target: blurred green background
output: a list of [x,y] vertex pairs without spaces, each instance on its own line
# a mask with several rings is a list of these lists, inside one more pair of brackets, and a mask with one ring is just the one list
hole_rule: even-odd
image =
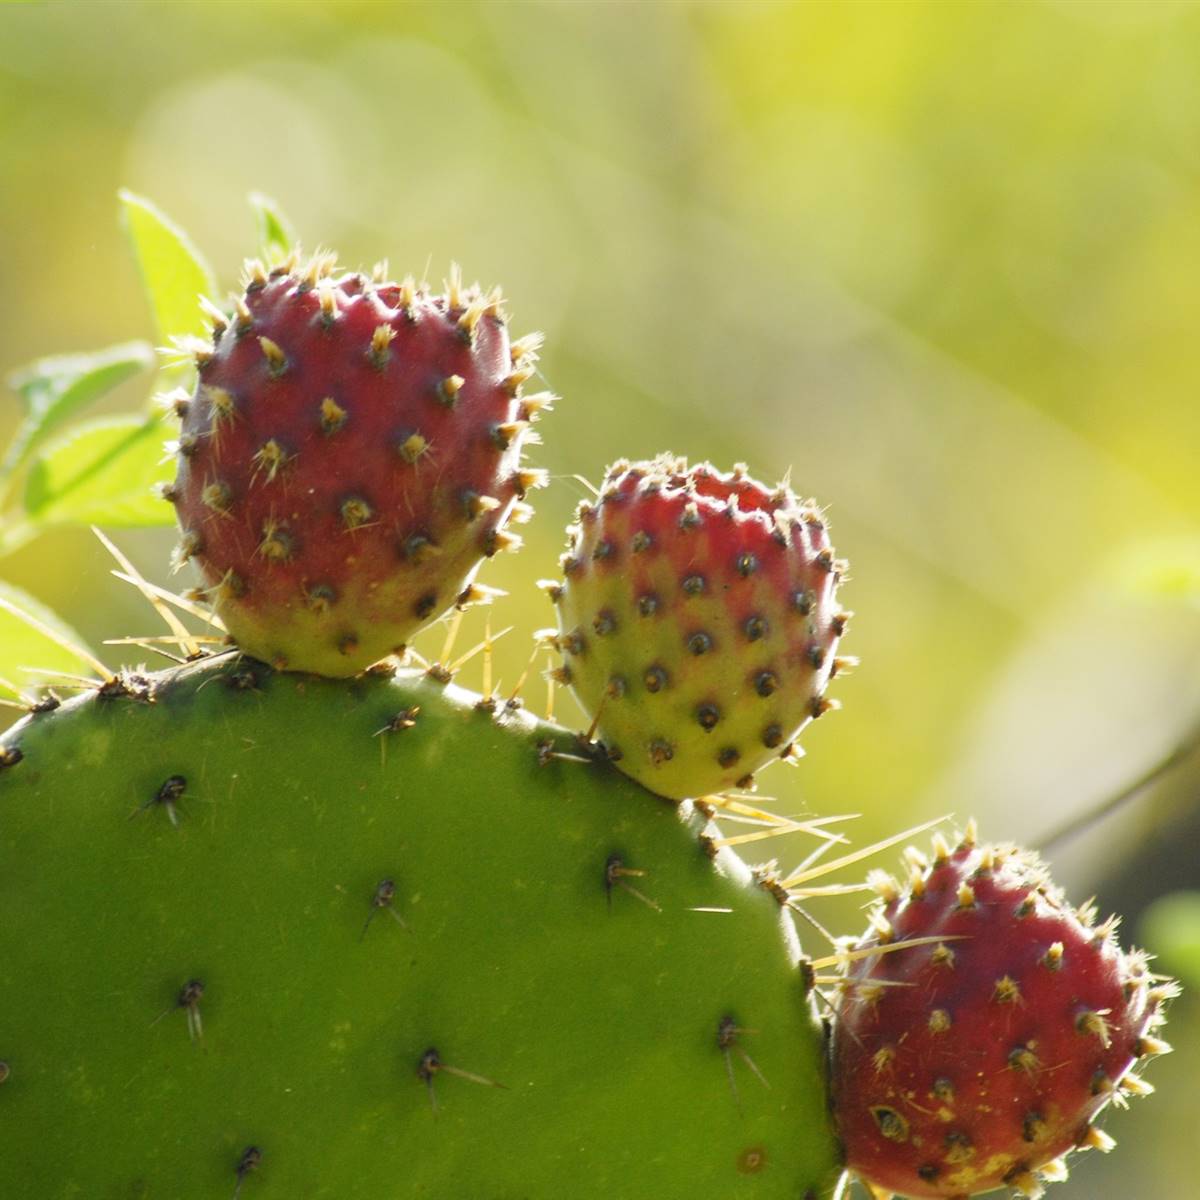
[[[501,684],[514,685],[528,658],[531,632],[552,617],[533,580],[553,573],[565,522],[609,459],[665,449],[792,480],[827,506],[837,545],[854,568],[843,597],[859,613],[843,646],[864,665],[835,690],[847,707],[810,730],[798,769],[773,768],[760,785],[790,811],[857,812],[856,842],[944,812],[977,816],[988,836],[1033,842],[1146,771],[1196,731],[1200,710],[1200,10],[1193,2],[504,4],[264,3],[92,3],[0,4],[0,366],[156,335],[117,213],[118,186],[149,196],[194,236],[228,289],[257,240],[245,195],[256,188],[277,198],[309,246],[336,246],[345,262],[442,277],[454,260],[485,284],[503,282],[518,331],[545,330],[544,380],[563,397],[534,455],[553,472],[521,554],[489,566],[483,580],[512,592],[490,619],[514,627],[495,650]],[[1078,901],[1094,891],[1169,968],[1200,985],[1200,755],[1191,756],[1120,814],[1054,851],[1056,874]],[[1200,1002],[1186,993],[1168,1031],[1179,1051],[1149,1071],[1161,1095],[1107,1124],[1123,1146],[1112,1158],[1079,1157],[1061,1200],[1192,1195],[1200,1163],[1192,1123]],[[51,606],[113,664],[123,655],[104,638],[162,630],[88,530],[64,524],[0,560],[0,577]],[[149,579],[168,585],[169,528],[109,530]],[[144,373],[99,405],[100,414],[143,407],[154,382]],[[851,903],[819,915],[846,933],[862,920]],[[0,440],[17,427],[20,403],[0,395]],[[483,612],[465,619],[459,650],[482,636]],[[785,867],[809,848],[781,846]],[[563,695],[559,717],[581,721]],[[525,693],[540,708],[540,678]]]

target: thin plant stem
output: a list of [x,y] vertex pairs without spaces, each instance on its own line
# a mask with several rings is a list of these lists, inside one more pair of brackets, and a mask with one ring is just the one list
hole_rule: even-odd
[[1197,724],[1168,754],[1123,788],[1083,815],[1071,818],[1042,838],[1035,846],[1043,854],[1059,849],[1129,803],[1200,749],[1200,724]]

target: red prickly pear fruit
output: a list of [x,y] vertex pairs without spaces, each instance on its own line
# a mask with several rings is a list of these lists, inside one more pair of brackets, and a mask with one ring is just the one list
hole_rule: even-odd
[[215,319],[213,345],[196,350],[198,382],[193,398],[179,402],[178,478],[165,494],[174,501],[182,534],[176,561],[195,560],[208,585],[204,592],[244,652],[285,668],[348,677],[399,648],[416,630],[449,609],[486,596],[470,583],[482,559],[521,541],[505,527],[527,489],[540,484],[540,473],[520,468],[529,425],[550,397],[521,395],[536,358],[537,338],[510,343],[499,295],[461,286],[456,274],[441,296],[415,285],[335,273],[333,255],[319,255],[299,269],[294,260],[269,272],[259,263],[248,264],[245,290],[229,318]]
[[1066,1177],[1065,1154],[1074,1149],[1111,1149],[1113,1140],[1091,1122],[1109,1101],[1152,1090],[1132,1069],[1138,1060],[1170,1049],[1153,1033],[1176,986],[1149,974],[1144,953],[1123,951],[1114,938],[1116,919],[1095,927],[1093,908],[1072,909],[1035,855],[1011,846],[978,846],[971,831],[953,848],[936,836],[932,864],[915,849],[907,852],[912,877],[904,887],[881,871],[872,880],[882,899],[859,946],[846,952],[833,1029],[832,1080],[835,1116],[849,1167],[877,1191],[922,1198],[963,1198],[1007,1186],[1029,1197],[1041,1196],[1044,1183]]
[[664,455],[650,462],[610,466],[596,501],[580,504],[562,563],[564,581],[546,584],[559,613],[556,642],[565,659],[558,677],[569,683],[618,768],[656,793],[678,800],[752,785],[754,772],[774,758],[791,755],[793,738],[806,723],[833,706],[824,693],[831,676],[848,661],[833,656],[849,615],[838,610],[834,595],[845,565],[834,557],[823,516],[814,505],[801,503],[785,484],[769,490],[739,467],[725,474],[706,463],[689,468],[684,460]]

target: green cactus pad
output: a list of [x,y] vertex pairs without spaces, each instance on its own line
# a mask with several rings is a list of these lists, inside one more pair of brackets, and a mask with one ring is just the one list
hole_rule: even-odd
[[728,850],[706,854],[700,813],[660,801],[604,764],[580,761],[580,744],[564,731],[414,673],[336,682],[274,672],[231,654],[90,695],[28,718],[5,737],[0,773],[0,995],[0,1194],[30,1200],[416,1200],[722,1200],[830,1197],[840,1175],[827,1109],[822,1037],[805,989],[789,915]]

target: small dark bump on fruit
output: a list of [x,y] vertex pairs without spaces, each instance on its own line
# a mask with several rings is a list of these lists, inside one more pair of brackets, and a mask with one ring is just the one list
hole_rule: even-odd
[[429,592],[419,598],[414,607],[414,612],[418,617],[423,619],[429,616],[435,610],[437,603],[437,596],[435,592]]
[[939,1166],[931,1163],[927,1163],[917,1167],[917,1176],[926,1182],[932,1182],[936,1180],[940,1172]]
[[263,538],[258,547],[258,552],[270,562],[286,562],[293,557],[295,546],[293,537],[286,531],[269,522],[263,528]]
[[758,695],[765,698],[771,696],[777,689],[779,685],[778,677],[772,671],[763,671],[756,676],[754,682],[755,689]]
[[840,612],[831,619],[830,625],[835,635],[839,637],[844,634],[849,620],[853,614],[849,612]]
[[657,693],[668,685],[668,674],[662,666],[656,664],[647,669],[643,677],[643,682],[648,692]]
[[639,614],[644,617],[653,615],[657,611],[659,604],[657,596],[652,593],[647,593],[640,596],[637,601],[637,606]]
[[743,627],[747,640],[753,642],[762,639],[769,632],[769,625],[765,617],[755,614],[748,618]]
[[772,724],[767,726],[763,732],[762,739],[764,746],[770,749],[777,748],[781,743],[783,739],[783,732],[781,726],[777,724]]
[[586,649],[586,641],[581,630],[577,628],[566,634],[562,640],[563,649],[568,653],[575,656],[582,655]]
[[499,423],[493,427],[491,434],[491,440],[494,446],[501,450],[507,449],[514,441],[528,426],[528,422],[521,421]]
[[884,1105],[870,1106],[870,1111],[882,1136],[891,1141],[900,1142],[906,1142],[909,1137],[909,1126],[907,1120],[894,1109]]
[[968,1135],[960,1131],[951,1131],[945,1135],[944,1142],[946,1149],[944,1157],[946,1162],[955,1165],[967,1162],[974,1158],[977,1151]]
[[356,529],[369,522],[374,515],[374,511],[369,503],[361,497],[353,496],[343,501],[339,510],[344,528],[348,531]]
[[1062,969],[1064,950],[1062,942],[1054,942],[1048,948],[1039,961],[1047,969],[1056,971]]
[[820,670],[824,664],[825,660],[825,651],[819,646],[814,644],[809,647],[807,654],[810,663],[814,670]]
[[655,767],[673,759],[674,749],[670,742],[663,739],[654,739],[649,744],[648,749],[650,758]]
[[685,642],[688,650],[693,656],[699,656],[711,651],[713,644],[711,636],[701,630],[690,635]]
[[613,675],[609,679],[606,689],[606,693],[610,698],[618,699],[624,696],[627,690],[627,683],[623,676],[617,675]]
[[938,1077],[934,1082],[932,1089],[934,1096],[945,1103],[952,1103],[955,1098],[955,1093],[953,1084],[947,1077]]
[[793,593],[792,602],[793,606],[798,613],[805,616],[810,615],[815,603],[815,594],[810,590],[799,590]]
[[706,580],[702,575],[694,574],[686,577],[683,581],[682,588],[685,593],[690,596],[696,596],[704,593],[706,586]]
[[605,609],[599,612],[593,621],[593,628],[597,636],[606,636],[612,634],[617,628],[616,618],[611,610]]
[[744,552],[737,557],[736,566],[739,575],[744,578],[748,577],[756,571],[759,565],[756,556],[748,552]]
[[1024,1141],[1032,1143],[1042,1140],[1048,1134],[1048,1124],[1040,1112],[1031,1111],[1025,1114],[1022,1123],[1022,1135]]
[[18,747],[0,747],[0,768],[5,768],[12,767],[20,763],[24,758],[24,752]]
[[368,360],[375,369],[381,372],[386,369],[391,356],[391,344],[396,335],[395,330],[386,324],[381,324],[373,331],[371,341],[367,353]]
[[346,634],[339,638],[337,645],[338,652],[343,655],[349,655],[355,653],[359,646],[359,640],[357,636],[353,634]]
[[429,537],[421,533],[415,533],[408,536],[404,541],[401,548],[401,555],[407,561],[418,565],[427,561],[438,553],[436,546]]
[[201,502],[208,508],[217,513],[227,513],[230,507],[232,498],[232,492],[229,485],[219,480],[207,484],[201,491]]
[[464,511],[468,519],[475,520],[501,507],[500,501],[494,497],[481,494],[467,488],[462,494],[462,500]]
[[614,550],[614,546],[612,542],[606,538],[597,543],[593,551],[592,556],[593,560],[605,560],[613,556]]
[[741,756],[737,748],[728,746],[721,749],[717,755],[717,760],[720,766],[724,768],[728,768],[736,764],[739,760]]
[[696,714],[697,721],[704,730],[711,731],[718,723],[720,719],[720,713],[715,704],[703,704],[698,707]]
[[1018,1044],[1008,1053],[1007,1062],[1010,1069],[1023,1071],[1028,1074],[1032,1074],[1039,1067],[1039,1060],[1032,1048],[1024,1044]]
[[333,587],[325,584],[318,584],[308,587],[306,594],[306,604],[311,611],[321,614],[328,612],[336,600],[336,593]]
[[266,337],[259,337],[258,339],[270,377],[276,379],[280,377],[288,370],[288,360],[282,349],[273,341]]
[[411,465],[416,465],[430,450],[430,442],[418,431],[412,431],[404,434],[397,440],[397,450],[404,461]]
[[631,540],[631,551],[636,554],[644,551],[651,546],[653,540],[650,534],[645,531],[637,531]]
[[451,375],[440,381],[436,389],[436,397],[440,403],[446,407],[453,407],[465,382],[462,376],[456,375]]

